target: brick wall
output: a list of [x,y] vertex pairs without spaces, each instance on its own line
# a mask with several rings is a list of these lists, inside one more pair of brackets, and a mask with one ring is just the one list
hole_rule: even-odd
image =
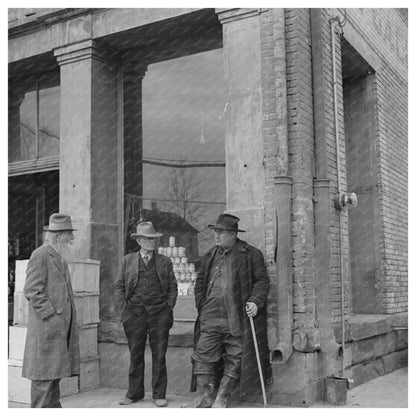
[[360,52],[372,64],[373,54],[377,55],[376,65],[377,115],[376,131],[377,139],[379,202],[381,214],[381,235],[380,239],[383,303],[383,312],[389,314],[407,311],[408,270],[407,265],[407,199],[408,195],[407,162],[407,102],[408,98],[407,69],[407,12],[399,9],[347,9],[348,22],[360,35],[364,46]]
[[[341,321],[341,297],[340,230],[340,214],[342,226],[343,266],[344,301],[344,313],[347,318],[350,314],[350,281],[348,233],[348,214],[338,212],[335,208],[333,201],[338,192],[338,179],[340,182],[340,191],[347,191],[346,176],[346,162],[343,117],[342,93],[341,48],[339,37],[335,37],[335,68],[337,80],[337,101],[338,111],[337,118],[338,122],[339,154],[339,160],[337,160],[337,148],[335,136],[334,104],[332,78],[332,56],[330,19],[337,14],[338,10],[322,9],[321,14],[323,57],[323,84],[325,100],[325,140],[327,148],[327,174],[330,181],[330,239],[331,243],[330,262],[330,291],[331,319],[334,324]],[[338,178],[338,167],[340,177]]]
[[284,13],[282,9],[272,9],[261,15],[261,69],[264,154],[265,184],[265,255],[270,281],[268,308],[269,319],[277,320],[277,275],[274,262],[275,238],[275,212],[274,179],[277,175],[287,174],[287,148],[279,147],[278,143],[283,143],[286,127],[286,94],[282,93],[279,79],[286,77],[285,66],[284,33]]
[[315,327],[314,258],[314,230],[312,193],[314,170],[313,99],[312,92],[312,71],[310,29],[310,18],[308,9],[286,9],[285,18],[286,30],[287,87],[289,146],[289,161],[292,180],[292,227],[293,249],[293,308],[295,328],[310,327]]
[[[346,29],[353,28],[360,38],[360,55],[372,65],[376,62],[375,90],[376,98],[375,119],[376,151],[377,161],[374,166],[379,209],[379,230],[377,234],[380,256],[377,261],[381,263],[377,268],[381,275],[380,281],[375,282],[378,292],[382,294],[381,313],[394,313],[407,311],[407,69],[407,32],[406,13],[396,9],[347,9]],[[313,121],[309,9],[285,9],[287,68],[287,89],[290,175],[293,179],[292,195],[293,209],[294,320],[296,328],[313,324],[313,259],[312,180],[314,171],[313,160]],[[341,191],[348,191],[345,141],[341,62],[341,42],[337,36],[335,56],[336,65],[338,108],[339,162],[337,157],[334,124],[334,105],[332,91],[332,66],[330,18],[337,15],[344,16],[345,10],[323,9],[321,14],[323,54],[323,79],[325,102],[325,139],[327,147],[328,176],[330,180],[331,208],[330,224],[331,254],[331,314],[333,323],[340,322],[341,308],[340,256],[340,215],[333,206],[332,199],[338,192],[338,180],[337,167],[339,163]],[[345,304],[344,314],[348,317],[351,312],[351,281],[348,213],[341,213]]]

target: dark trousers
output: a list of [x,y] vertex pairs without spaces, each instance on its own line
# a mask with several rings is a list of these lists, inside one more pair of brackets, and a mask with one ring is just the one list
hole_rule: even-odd
[[31,408],[62,408],[61,404],[59,400],[60,396],[60,390],[59,385],[60,379],[56,379],[54,380],[32,380],[31,385]]
[[166,354],[168,342],[169,331],[173,323],[173,318],[171,309],[167,306],[159,312],[151,316],[145,311],[139,316],[126,309],[123,314],[123,324],[127,339],[130,352],[129,385],[126,397],[133,400],[138,400],[144,397],[144,371],[145,367],[144,356],[146,340],[148,334],[152,357],[152,387],[154,399],[161,399],[166,397],[167,380],[166,361]]

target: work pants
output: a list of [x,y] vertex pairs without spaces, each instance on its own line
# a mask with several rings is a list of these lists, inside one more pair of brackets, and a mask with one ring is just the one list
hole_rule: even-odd
[[32,380],[31,385],[31,408],[62,408],[61,404],[59,400],[60,396],[60,390],[59,385],[60,379],[55,379],[53,380]]
[[167,380],[166,357],[165,359],[168,343],[169,331],[173,323],[173,318],[171,309],[166,305],[160,312],[153,315],[150,315],[145,311],[139,316],[126,309],[123,314],[123,324],[127,339],[130,352],[129,383],[128,390],[126,397],[135,401],[144,398],[144,374],[145,364],[144,357],[147,335],[149,335],[149,342],[152,355],[152,387],[154,399],[162,399],[166,397]]
[[192,359],[196,361],[194,374],[213,374],[213,369],[215,369],[215,365],[222,357],[224,361],[224,375],[238,380],[240,376],[242,355],[242,343],[241,336],[232,336],[229,332],[219,331],[216,329],[210,329],[204,328],[201,332],[196,348],[192,355]]

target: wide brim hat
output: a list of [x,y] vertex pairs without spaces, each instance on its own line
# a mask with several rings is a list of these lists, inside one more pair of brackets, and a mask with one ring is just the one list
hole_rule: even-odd
[[238,232],[245,232],[245,230],[242,230],[238,228],[238,223],[240,220],[239,218],[230,214],[222,214],[218,216],[218,217],[215,225],[212,224],[208,225],[208,228],[213,229],[226,230]]
[[155,238],[161,237],[164,234],[160,233],[157,233],[152,223],[150,222],[142,222],[137,225],[136,229],[136,233],[132,233],[130,237],[134,238],[142,236],[146,237]]
[[54,232],[69,231],[76,231],[76,230],[72,225],[71,217],[68,215],[60,213],[55,213],[50,216],[49,221],[49,225],[43,227],[44,231]]

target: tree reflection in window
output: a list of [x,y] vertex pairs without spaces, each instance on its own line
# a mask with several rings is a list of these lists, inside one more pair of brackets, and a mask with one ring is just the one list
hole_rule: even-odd
[[135,204],[136,220],[153,220],[157,228],[164,234],[160,245],[168,245],[168,236],[175,236],[177,245],[186,247],[190,260],[196,262],[213,244],[212,232],[206,227],[225,209],[226,192],[225,163],[225,123],[224,112],[227,97],[225,85],[222,48],[210,51],[149,65],[143,80],[143,194]]

